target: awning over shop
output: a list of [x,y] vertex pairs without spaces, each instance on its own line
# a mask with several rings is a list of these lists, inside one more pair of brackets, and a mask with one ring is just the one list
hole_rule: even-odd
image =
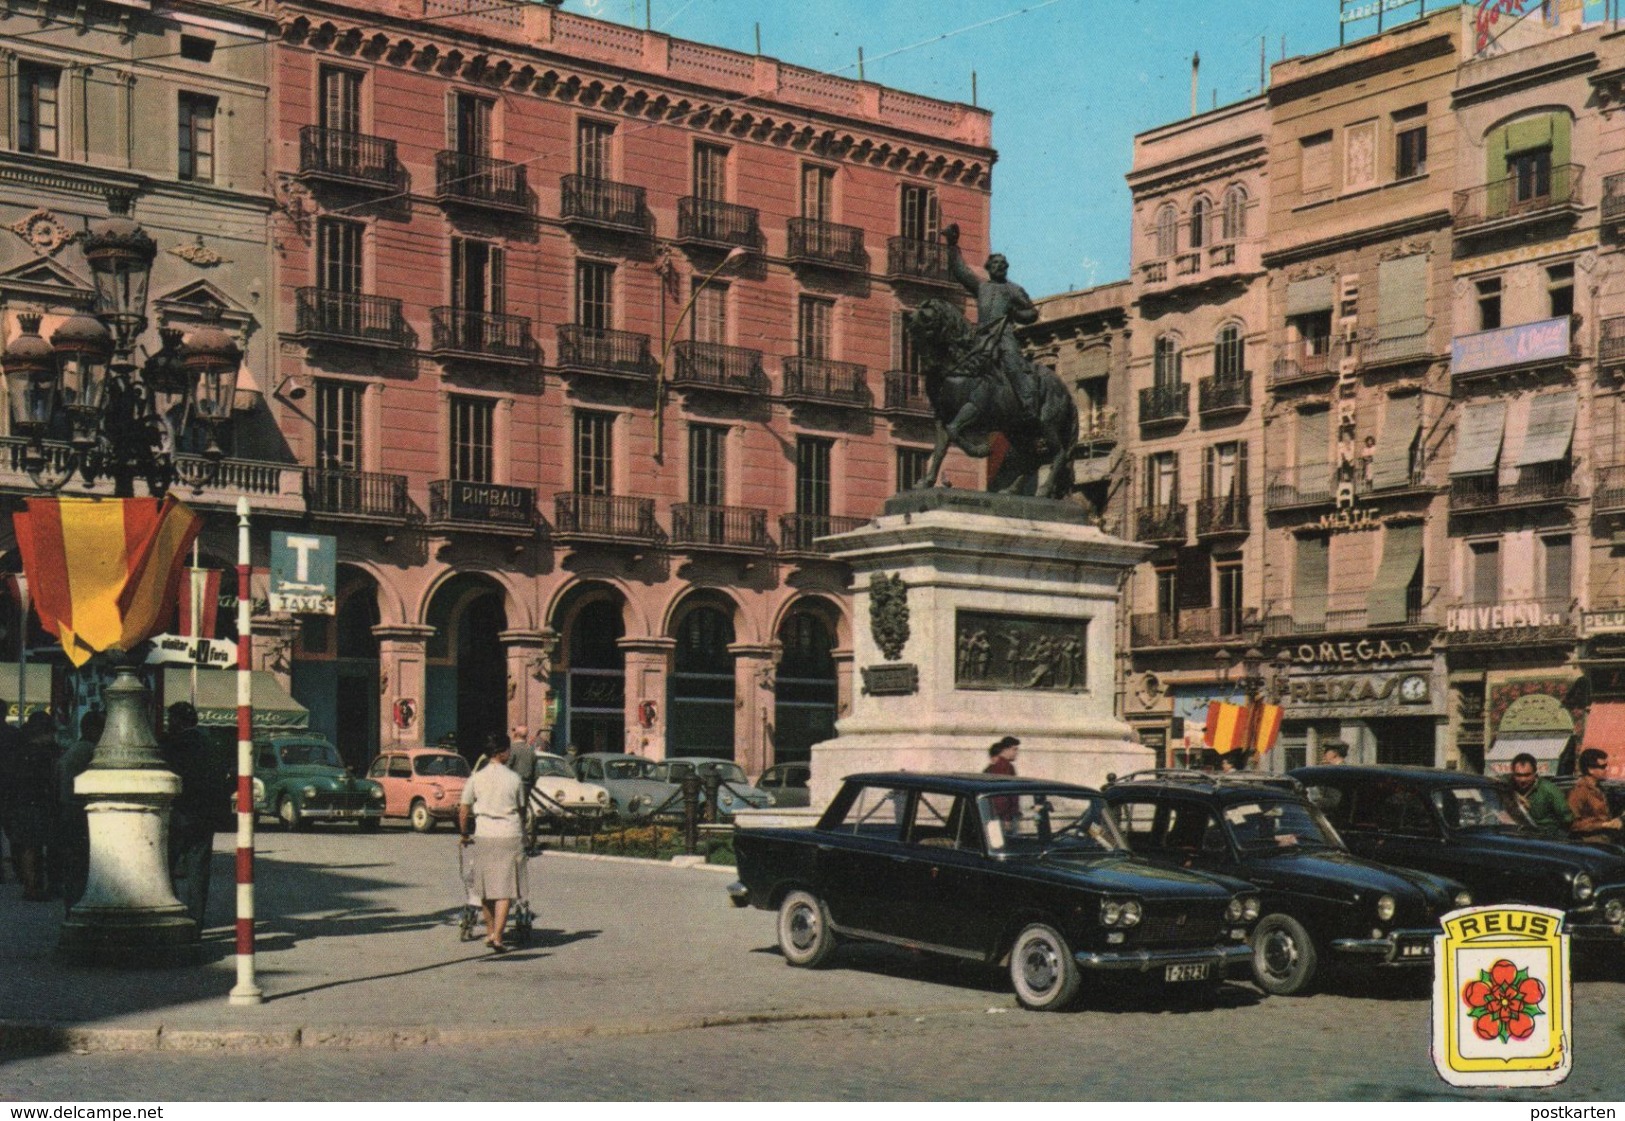
[[[289,694],[274,673],[253,670],[251,688],[254,727],[258,729],[299,730],[308,728],[309,711]],[[230,726],[236,723],[237,695],[235,670],[199,669],[197,673],[197,691],[195,703],[201,726]],[[191,670],[187,668],[165,668],[164,673],[164,700],[166,705],[191,698]]]
[[1383,426],[1371,464],[1371,487],[1376,490],[1404,486],[1411,481],[1411,450],[1416,439],[1421,417],[1421,395],[1389,398]]
[[0,697],[7,705],[6,714],[15,718],[15,710],[23,691],[22,686],[26,685],[25,701],[29,711],[49,711],[52,697],[52,673],[50,664],[31,663],[26,666],[26,677],[19,671],[23,668],[14,662],[0,663]]
[[1333,306],[1333,278],[1330,274],[1305,280],[1289,282],[1287,289],[1287,302],[1286,315],[1290,317],[1330,310]]
[[1572,440],[1577,408],[1577,392],[1572,389],[1538,396],[1532,400],[1526,437],[1517,465],[1521,467],[1560,461],[1567,458]]
[[1484,474],[1496,470],[1500,454],[1506,415],[1506,403],[1503,399],[1469,404],[1457,431],[1457,442],[1449,473],[1452,477],[1466,475]]
[[1399,525],[1388,525],[1385,530],[1382,561],[1368,596],[1367,624],[1371,626],[1406,624],[1408,616],[1408,594],[1422,556],[1424,526],[1420,523]]
[[1498,774],[1510,772],[1512,758],[1526,752],[1533,756],[1539,768],[1546,773],[1554,773],[1557,762],[1572,737],[1572,733],[1550,732],[1513,733],[1499,735],[1485,757],[1485,772]]

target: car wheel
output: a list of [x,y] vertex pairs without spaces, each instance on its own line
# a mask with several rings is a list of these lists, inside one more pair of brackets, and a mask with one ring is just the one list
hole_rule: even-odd
[[1035,923],[1024,928],[1014,943],[1010,955],[1010,974],[1016,996],[1023,1007],[1038,1011],[1055,1011],[1066,1007],[1076,996],[1081,983],[1081,976],[1076,962],[1064,938],[1051,926]]
[[820,899],[806,891],[792,891],[784,900],[780,907],[778,923],[778,943],[785,959],[791,966],[816,968],[826,963],[833,952],[836,940],[830,925],[827,909]]
[[305,821],[297,805],[289,795],[282,795],[277,803],[276,815],[282,830],[288,832],[298,831],[304,828]]
[[1252,965],[1255,982],[1262,990],[1273,995],[1293,995],[1306,992],[1316,974],[1318,957],[1313,941],[1301,923],[1285,914],[1269,914],[1260,921],[1254,932]]
[[409,820],[412,829],[419,833],[428,833],[433,831],[436,825],[436,820],[423,800],[417,799],[412,802],[409,812]]

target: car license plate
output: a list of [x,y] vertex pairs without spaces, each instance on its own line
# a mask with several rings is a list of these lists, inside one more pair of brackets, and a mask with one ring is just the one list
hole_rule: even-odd
[[1210,963],[1202,963],[1169,965],[1165,967],[1165,982],[1176,982],[1205,980],[1209,977]]
[[1401,959],[1413,959],[1430,958],[1432,954],[1432,944],[1428,942],[1403,943],[1400,950]]

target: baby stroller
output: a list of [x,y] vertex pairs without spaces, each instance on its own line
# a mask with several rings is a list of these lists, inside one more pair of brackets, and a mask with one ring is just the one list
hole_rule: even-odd
[[[511,902],[508,917],[508,928],[503,933],[503,940],[517,946],[528,945],[534,926],[535,915],[528,898],[528,863],[525,850],[522,846],[517,856],[519,896]],[[463,902],[458,921],[460,941],[473,941],[478,937],[477,928],[481,921],[481,900],[474,892],[472,878],[473,869],[467,846],[459,844],[459,877],[462,889]]]

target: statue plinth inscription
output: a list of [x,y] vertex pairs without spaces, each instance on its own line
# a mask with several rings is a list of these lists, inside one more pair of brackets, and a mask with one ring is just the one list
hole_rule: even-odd
[[918,692],[918,669],[916,665],[904,663],[865,667],[861,668],[864,694],[874,696],[899,695],[910,695]]
[[1086,691],[1087,621],[1075,618],[1022,615],[962,610],[956,611],[956,690],[1030,690],[1080,692]]

